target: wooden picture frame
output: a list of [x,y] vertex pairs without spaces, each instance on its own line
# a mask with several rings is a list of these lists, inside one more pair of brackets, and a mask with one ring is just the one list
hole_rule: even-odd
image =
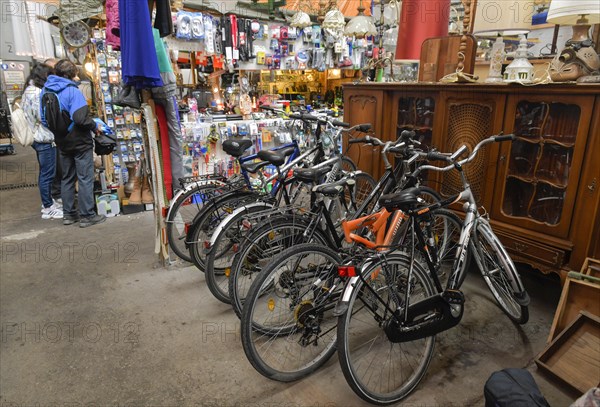
[[537,367],[563,382],[573,389],[583,394],[591,388],[600,386],[600,317],[585,311],[581,311],[575,320],[548,345],[535,359]]

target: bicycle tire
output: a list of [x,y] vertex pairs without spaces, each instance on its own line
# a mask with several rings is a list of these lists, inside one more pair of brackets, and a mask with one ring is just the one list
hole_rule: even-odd
[[[406,397],[414,390],[426,373],[434,352],[435,335],[409,342],[397,343],[390,342],[381,325],[386,318],[386,309],[364,285],[363,280],[358,280],[350,296],[347,311],[338,318],[338,355],[342,371],[349,385],[358,396],[371,403],[383,405],[395,403]],[[387,296],[386,301],[396,302],[390,306],[394,309],[401,306],[399,298],[405,299],[402,289],[406,288],[407,275],[411,257],[403,253],[389,254],[384,262],[374,262],[361,272],[365,279],[380,296]],[[434,289],[425,269],[422,264],[415,260],[413,272],[411,303],[433,295]],[[402,371],[413,368],[411,373],[405,377]],[[362,331],[358,331],[363,323]],[[409,362],[414,358],[414,363]]]
[[357,166],[356,165],[352,159],[346,156],[342,156],[341,161],[342,161],[341,170],[345,172],[353,172],[357,170]]
[[[432,235],[436,243],[439,264],[438,273],[442,287],[447,288],[448,284],[455,262],[456,253],[459,247],[459,241],[463,223],[461,219],[453,212],[447,209],[440,208],[432,211],[433,222],[432,229]],[[458,279],[453,288],[459,288],[466,277],[469,268],[471,255],[469,249],[467,253],[467,258],[463,269],[460,275],[457,275]]]
[[519,324],[525,324],[529,318],[528,306],[520,305],[515,296],[510,282],[512,278],[517,280],[517,285],[522,286],[519,275],[513,262],[500,241],[487,223],[478,222],[476,228],[473,232],[474,237],[472,243],[474,245],[473,249],[476,253],[475,258],[484,279],[497,303],[504,313],[513,321]]
[[267,223],[245,235],[239,251],[234,258],[229,279],[228,292],[232,307],[237,316],[241,318],[243,304],[250,286],[261,269],[267,265],[269,261],[283,251],[295,245],[315,240],[328,246],[328,240],[324,232],[317,228],[311,231],[311,236],[304,236],[311,221],[301,216],[295,215],[282,215],[273,218],[269,218]]
[[[168,243],[173,253],[183,260],[193,262],[185,244],[186,228],[193,220],[197,214],[202,208],[208,197],[206,194],[212,197],[221,190],[224,185],[208,184],[201,184],[183,193],[171,206],[169,210],[166,222],[166,230]],[[190,210],[183,211],[184,207]]]
[[[336,327],[337,319],[332,314],[335,303],[331,290],[341,293],[337,268],[341,260],[334,250],[318,244],[306,243],[284,251],[260,274],[251,287],[243,307],[241,326],[241,335],[244,352],[254,368],[264,376],[277,381],[287,382],[300,379],[317,370],[335,353],[336,343]],[[315,339],[311,336],[316,333]]]
[[231,276],[233,258],[239,250],[239,246],[243,238],[243,234],[248,231],[251,226],[248,222],[255,224],[261,220],[256,216],[249,222],[248,215],[256,215],[259,212],[269,209],[265,206],[251,206],[226,218],[222,222],[228,222],[226,226],[219,230],[218,235],[211,237],[213,244],[206,258],[205,267],[205,276],[207,285],[210,291],[217,300],[227,304],[231,303],[228,286],[228,281]]
[[206,256],[205,247],[205,242],[210,240],[213,232],[223,219],[239,206],[255,200],[258,195],[256,193],[247,191],[237,191],[230,194],[223,195],[215,198],[198,213],[191,226],[186,237],[188,248],[192,262],[199,270],[205,271],[205,260]]

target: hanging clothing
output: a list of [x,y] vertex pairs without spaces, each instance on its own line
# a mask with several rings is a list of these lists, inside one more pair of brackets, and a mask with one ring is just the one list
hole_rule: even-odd
[[164,107],[160,104],[157,103],[155,107],[155,111],[159,129],[160,137],[160,148],[163,173],[163,180],[165,188],[165,192],[168,200],[171,200],[173,195],[172,178],[169,138],[163,135],[169,134],[168,130],[167,119]]
[[[162,107],[158,117],[161,134],[168,134],[168,139],[161,137],[163,144],[163,156],[169,150],[169,160],[164,159],[164,177],[166,190],[170,192],[172,186],[174,190],[180,188],[179,179],[183,177],[183,166],[182,133],[180,124],[179,111],[175,95],[177,90],[176,80],[164,41],[160,37],[159,29],[153,29],[154,43],[160,69],[160,74],[163,81],[163,86],[152,88],[152,92],[153,98],[157,106],[157,116],[159,112],[158,106]],[[167,184],[167,174],[170,177],[168,186]]]
[[107,21],[106,26],[106,40],[107,44],[111,45],[115,49],[120,49],[120,41],[119,34],[120,36],[119,4],[119,0],[106,0],[106,17]]
[[156,9],[156,13],[155,17],[154,28],[158,29],[161,38],[173,34],[173,22],[171,12],[171,6],[169,0],[148,0],[148,7],[151,12],[155,4]]
[[119,16],[121,24],[120,30],[122,69],[122,79],[125,84],[134,86],[138,89],[155,87],[163,85],[160,73],[153,37],[148,3],[144,0],[127,0],[119,2]]

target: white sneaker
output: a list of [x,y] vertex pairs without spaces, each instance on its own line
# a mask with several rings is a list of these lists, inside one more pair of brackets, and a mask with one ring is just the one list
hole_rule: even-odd
[[54,205],[50,206],[52,207],[42,209],[41,213],[42,215],[42,219],[62,219],[63,217],[63,213],[62,208],[58,208]]
[[54,200],[53,198],[53,205],[55,208],[62,209],[63,205],[62,204],[62,199],[59,198],[59,199]]

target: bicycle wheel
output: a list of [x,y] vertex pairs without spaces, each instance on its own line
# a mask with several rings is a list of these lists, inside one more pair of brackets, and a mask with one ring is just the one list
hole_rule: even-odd
[[229,216],[222,221],[228,224],[219,230],[218,235],[211,238],[214,242],[206,258],[205,273],[207,285],[212,294],[220,301],[229,304],[230,300],[228,286],[234,256],[238,253],[244,235],[254,225],[261,221],[262,216],[257,216],[257,213],[264,212],[264,216],[272,212],[272,207],[268,207],[265,202],[265,205],[257,206],[251,206],[235,214]]
[[[367,288],[362,280],[358,280],[349,299],[347,311],[338,318],[338,355],[343,373],[349,385],[358,396],[372,404],[389,404],[397,402],[411,393],[426,373],[428,366],[433,355],[435,336],[406,342],[392,343],[381,326],[392,318],[385,304],[399,315],[403,314],[406,295],[410,257],[402,253],[388,255],[385,261],[373,263],[362,272],[366,282],[381,297],[381,301]],[[413,304],[434,294],[434,290],[424,268],[419,262],[415,261],[411,282],[411,290],[409,294],[409,303]]]
[[315,241],[327,245],[328,239],[320,229],[315,229],[307,233],[310,219],[296,215],[285,215],[265,219],[267,223],[245,235],[239,251],[234,257],[228,282],[229,282],[228,291],[232,306],[237,316],[241,318],[242,308],[249,289],[259,272],[276,256],[284,250],[299,244]]
[[341,158],[342,164],[341,162],[341,167],[344,172],[353,172],[357,170],[357,166],[356,165],[351,158],[344,156]]
[[210,201],[198,214],[192,223],[187,235],[186,239],[191,259],[194,265],[201,271],[205,271],[206,252],[205,247],[206,243],[209,242],[213,232],[223,219],[234,211],[237,207],[256,200],[257,194],[245,191],[240,191],[223,196],[219,196]]
[[332,314],[335,303],[341,292],[341,281],[337,274],[337,269],[340,259],[335,251],[318,244],[308,243],[293,247],[283,252],[260,274],[252,285],[243,308],[241,327],[242,344],[247,358],[257,371],[270,379],[287,382],[299,379],[313,372],[325,363],[335,353],[336,337],[336,319]]
[[521,281],[515,266],[512,260],[507,253],[502,244],[493,232],[487,223],[478,222],[476,230],[472,231],[474,235],[473,240],[475,256],[476,261],[485,281],[501,309],[507,314],[510,319],[517,323],[522,324],[526,323],[529,318],[528,307],[520,304],[513,288],[511,282],[515,280],[517,286],[522,287]]
[[185,244],[185,240],[187,229],[196,215],[202,208],[207,200],[221,193],[226,187],[222,184],[211,184],[198,185],[192,189],[183,193],[177,200],[172,203],[166,222],[166,228],[168,243],[173,252],[180,258],[191,263],[191,258]]
[[[459,247],[459,241],[463,223],[461,219],[452,211],[445,209],[437,209],[432,212],[432,220],[430,224],[428,233],[434,240],[436,246],[439,264],[437,271],[442,287],[447,288],[449,279],[453,270],[456,254]],[[470,257],[469,250],[465,264],[461,274],[456,276],[458,279],[453,288],[459,288],[464,280],[467,271],[469,267]]]

